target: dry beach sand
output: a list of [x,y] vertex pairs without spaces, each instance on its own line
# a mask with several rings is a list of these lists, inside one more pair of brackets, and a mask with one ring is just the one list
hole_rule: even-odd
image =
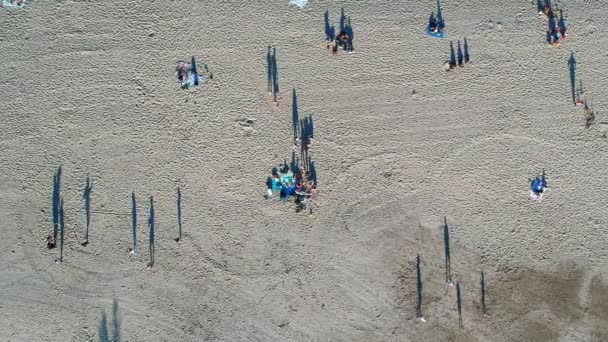
[[[608,341],[608,289],[606,229],[608,222],[608,145],[603,125],[608,77],[607,1],[561,0],[571,36],[559,48],[545,45],[546,22],[538,15],[535,1],[446,0],[442,6],[448,32],[443,42],[423,34],[434,1],[311,1],[303,10],[283,1],[64,1],[33,1],[26,9],[0,9],[0,176],[0,341],[526,341]],[[297,214],[289,203],[263,199],[266,176],[292,153],[291,89],[297,88],[299,116],[313,115],[315,140],[310,154],[317,168],[319,210]],[[46,248],[46,237],[51,227],[52,171],[62,164],[66,228],[64,262],[55,262],[60,250]],[[353,21],[355,52],[331,57],[324,45],[324,11],[336,25],[342,5]],[[180,90],[174,75],[175,61],[195,55],[213,71],[214,79],[193,90]],[[571,49],[576,55],[578,73],[598,115],[595,125],[586,130],[582,111],[572,104],[567,59]],[[443,216],[450,223],[452,276],[461,282],[463,329],[459,329],[455,288],[444,283]],[[282,100],[274,110],[266,92],[266,45],[276,46]],[[449,57],[449,40],[469,40],[471,63],[446,73],[442,65]],[[156,264],[148,270],[146,213],[148,196],[154,196],[156,212]],[[93,182],[90,244],[81,247],[84,231],[82,192],[87,174]],[[550,189],[541,203],[530,203],[528,178],[546,169]],[[131,191],[138,198],[140,254],[131,256]],[[421,258],[425,323],[416,321],[416,254]],[[176,187],[182,188],[183,240],[176,244]],[[487,284],[487,315],[481,314],[479,275],[484,270]],[[241,127],[240,119],[255,119],[252,129]]]

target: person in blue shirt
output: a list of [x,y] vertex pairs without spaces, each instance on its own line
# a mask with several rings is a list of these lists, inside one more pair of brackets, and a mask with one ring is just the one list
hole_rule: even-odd
[[530,184],[531,192],[535,197],[540,197],[547,189],[547,183],[546,178],[544,170],[543,173],[541,177],[536,176],[535,178],[531,180],[531,186]]

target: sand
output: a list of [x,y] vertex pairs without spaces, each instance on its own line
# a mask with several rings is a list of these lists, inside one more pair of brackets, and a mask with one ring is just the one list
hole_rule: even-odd
[[[0,289],[0,341],[607,341],[608,295],[606,233],[608,144],[602,123],[608,85],[606,56],[608,3],[585,0],[562,1],[570,38],[558,48],[545,45],[546,22],[538,15],[534,1],[445,1],[442,8],[448,31],[443,42],[423,34],[434,1],[310,1],[303,10],[284,1],[34,1],[24,9],[0,9],[0,115]],[[292,204],[262,198],[271,168],[292,157],[291,90],[297,89],[300,118],[312,114],[314,121],[314,142],[310,153],[318,174],[317,211],[296,214]],[[59,164],[63,169],[61,193],[65,202],[66,237],[63,262],[56,262],[60,250],[46,248],[46,237],[51,227],[52,174]],[[353,22],[355,53],[331,56],[323,45],[325,9],[336,25],[342,4]],[[572,104],[567,60],[570,50],[575,52],[578,73],[598,115],[595,125],[586,130],[582,111]],[[180,90],[174,71],[176,62],[194,56],[210,67],[215,79],[194,90]],[[458,327],[455,289],[445,283],[442,225],[445,216],[450,226],[452,278],[461,282],[464,329]],[[266,91],[266,48],[276,46],[282,98],[274,109]],[[449,41],[468,38],[472,63],[446,72],[442,66],[449,57]],[[156,213],[156,263],[148,270],[146,215],[149,195],[154,197]],[[550,187],[541,204],[528,200],[529,179],[545,169]],[[90,243],[83,247],[84,221],[82,193],[87,175],[92,179]],[[131,191],[138,197],[140,254],[131,255]],[[423,281],[422,308],[427,322],[416,321],[416,255],[420,255]],[[177,244],[176,187],[181,187],[183,239]],[[486,316],[480,310],[480,271],[486,272]],[[238,121],[252,119],[252,128]]]

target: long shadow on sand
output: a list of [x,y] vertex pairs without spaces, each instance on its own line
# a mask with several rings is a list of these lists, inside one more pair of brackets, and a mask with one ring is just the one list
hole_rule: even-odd
[[576,103],[575,95],[576,71],[576,60],[574,54],[571,50],[570,55],[568,62],[570,79],[571,89],[571,95],[573,103]]
[[324,15],[325,29],[326,40],[329,41],[333,41],[335,36],[335,27],[330,24],[329,17],[329,12],[327,9]]
[[179,186],[177,189],[177,210],[178,236],[176,240],[176,241],[180,241],[182,238],[182,211],[181,209],[182,205],[182,201],[181,190]]
[[423,317],[422,306],[422,292],[423,288],[422,281],[420,263],[420,258],[418,254],[416,257],[416,265],[417,287],[417,303],[416,308],[417,318],[421,318]]
[[86,225],[85,240],[82,245],[84,245],[88,244],[89,238],[90,217],[91,211],[91,192],[93,188],[93,187],[90,181],[90,177],[88,176],[87,175],[85,187],[83,193],[84,205],[85,211]]
[[101,317],[98,330],[98,334],[99,342],[120,342],[120,337],[121,321],[119,317],[118,307],[118,301],[114,298],[112,309],[112,335],[110,339],[107,317],[105,311],[102,311]]
[[155,258],[155,220],[154,201],[152,196],[150,196],[150,204],[148,220],[149,234],[149,248],[150,260],[149,265],[150,267],[154,266]]
[[456,56],[452,41],[450,41],[450,58],[449,62],[451,67],[457,66],[456,65]]
[[137,253],[137,206],[135,194],[136,193],[132,192],[131,201],[132,202],[131,209],[132,237],[133,247],[133,253]]
[[292,96],[292,124],[294,137],[294,141],[297,137],[297,136],[299,125],[299,117],[297,101],[297,94],[295,89],[293,89]]

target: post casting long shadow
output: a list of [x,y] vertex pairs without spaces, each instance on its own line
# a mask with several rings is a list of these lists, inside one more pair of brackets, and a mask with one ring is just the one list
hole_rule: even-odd
[[62,262],[63,260],[64,240],[64,232],[65,228],[64,221],[64,202],[62,197],[60,200],[59,216],[60,226],[60,254],[59,261]]
[[445,260],[445,269],[446,283],[450,283],[452,282],[451,275],[451,269],[450,250],[450,246],[449,227],[447,223],[447,219],[445,216],[444,218],[443,232],[444,238]]
[[480,287],[481,291],[481,304],[482,312],[485,316],[486,312],[486,306],[485,297],[486,293],[485,284],[485,276],[483,271],[481,271]]
[[268,47],[266,60],[267,58],[267,80],[268,84],[267,91],[269,94],[273,93],[273,68],[271,50],[271,46],[269,45]]
[[150,196],[150,205],[148,221],[149,231],[149,249],[150,259],[149,266],[152,267],[154,266],[155,256],[155,234],[154,230],[155,226],[154,215],[154,205],[153,196]]
[[59,226],[59,206],[60,198],[61,176],[62,169],[60,165],[55,172],[53,176],[52,206],[52,213],[53,229],[52,236],[49,236],[47,240],[47,248],[54,248],[56,245],[57,238]]
[[575,91],[576,75],[575,77],[576,71],[576,61],[573,50],[572,52],[571,50],[570,55],[570,56],[568,60],[571,89],[571,95],[573,103],[576,103],[575,95]]
[[131,200],[132,202],[131,214],[132,228],[132,238],[133,246],[132,253],[137,254],[137,207],[135,194],[136,193],[132,192]]
[[182,232],[181,213],[181,191],[179,187],[177,189],[177,211],[178,231],[178,236],[176,240],[178,242],[181,240],[182,236]]
[[294,142],[297,138],[298,131],[299,125],[299,116],[298,112],[297,97],[296,90],[294,87],[292,94],[292,123],[294,138]]
[[419,319],[423,319],[422,304],[422,289],[423,289],[421,273],[420,264],[420,258],[418,254],[416,257],[416,264],[417,286],[417,303],[416,307],[417,317]]
[[277,101],[277,97],[280,91],[279,87],[278,74],[278,69],[276,57],[276,48],[273,48],[273,52],[271,57],[272,61],[272,73],[273,93],[273,98],[275,102]]
[[467,63],[470,61],[469,48],[467,39],[465,36],[464,41],[464,62]]
[[461,292],[460,281],[457,281],[456,283],[457,301],[457,305],[459,320],[459,325],[460,329],[463,329],[462,312],[462,303]]
[[90,181],[90,177],[87,175],[86,183],[83,194],[85,214],[86,224],[85,238],[82,244],[84,246],[88,245],[89,239],[90,216],[91,210],[91,197],[92,185]]

